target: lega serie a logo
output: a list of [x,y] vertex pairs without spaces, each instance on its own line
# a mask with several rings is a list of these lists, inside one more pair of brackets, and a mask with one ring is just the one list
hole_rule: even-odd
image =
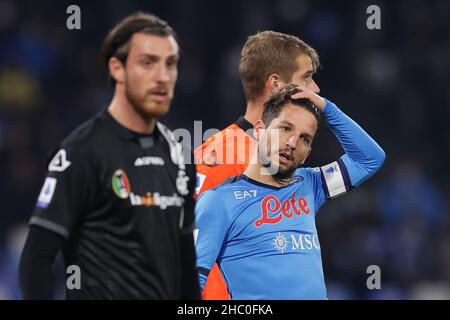
[[126,174],[122,169],[117,169],[114,173],[112,177],[112,186],[115,193],[118,197],[122,199],[126,199],[128,198],[131,191],[131,187],[129,181],[129,180]]

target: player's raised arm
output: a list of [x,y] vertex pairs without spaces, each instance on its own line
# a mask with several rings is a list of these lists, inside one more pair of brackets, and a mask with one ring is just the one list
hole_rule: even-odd
[[225,203],[219,194],[214,190],[209,190],[201,195],[197,202],[195,207],[196,225],[198,229],[196,240],[197,268],[199,273],[199,278],[201,289],[203,290],[210,271],[219,256],[223,242],[227,234],[229,227],[229,216],[226,210]]
[[359,125],[346,115],[332,102],[326,100],[326,106],[323,112],[327,119],[327,123],[331,131],[335,134],[346,153],[341,158],[346,167],[350,177],[351,185],[354,187],[358,186],[370,177],[381,168],[386,156],[383,150]]
[[[305,87],[299,86],[302,91],[292,96],[293,99],[298,99],[305,98],[310,100],[316,107],[320,109],[322,114],[326,117],[326,121],[328,126],[338,139],[346,153],[337,160],[338,167],[342,172],[343,179],[333,180],[333,165],[321,167],[328,189],[336,187],[339,183],[346,184],[341,188],[343,192],[336,191],[333,195],[330,189],[328,196],[333,197],[343,193],[349,188],[358,186],[380,169],[385,159],[385,153],[381,147],[354,121],[340,110],[335,104],[321,97]],[[327,181],[327,174],[331,176]],[[348,178],[349,181],[344,181]],[[340,189],[337,186],[336,190]]]

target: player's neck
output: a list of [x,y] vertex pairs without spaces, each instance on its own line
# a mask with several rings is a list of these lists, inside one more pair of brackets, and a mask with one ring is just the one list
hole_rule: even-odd
[[120,124],[124,127],[128,129],[138,133],[149,134],[153,133],[156,123],[156,119],[146,119],[141,116],[134,108],[126,98],[124,94],[119,94],[116,89],[116,92],[108,108],[108,111],[113,118]]
[[244,174],[251,179],[264,184],[273,186],[278,187],[283,187],[289,185],[292,179],[291,178],[283,179],[277,179],[270,173],[268,168],[264,167],[259,163],[248,165],[244,173]]
[[264,101],[263,97],[255,100],[247,102],[246,111],[244,117],[247,121],[248,121],[253,125],[259,120],[261,120],[263,109]]

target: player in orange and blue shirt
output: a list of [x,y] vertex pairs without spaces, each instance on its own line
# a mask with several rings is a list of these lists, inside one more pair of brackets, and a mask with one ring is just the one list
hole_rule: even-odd
[[[257,160],[249,165],[244,173],[201,195],[195,209],[198,232],[196,243],[197,265],[201,288],[205,286],[212,265],[217,262],[232,299],[248,300],[275,299],[327,299],[322,265],[320,244],[315,222],[316,214],[325,201],[339,196],[360,185],[378,171],[384,162],[385,154],[378,144],[357,124],[347,116],[333,103],[317,95],[307,88],[290,85],[276,93],[266,104],[261,120],[255,124],[255,134],[258,140],[257,149],[254,156]],[[313,140],[316,135],[321,116],[325,117],[328,126],[342,145],[345,154],[330,164],[317,168],[299,168],[310,154]],[[269,130],[277,131],[278,137],[264,135]],[[273,164],[276,170],[268,171]]]
[[[239,71],[247,102],[245,115],[236,122],[209,139],[194,152],[197,166],[197,180],[196,195],[200,196],[204,192],[219,185],[228,178],[240,175],[247,168],[256,145],[252,130],[253,126],[261,117],[264,102],[268,99],[270,91],[288,83],[303,84],[317,94],[320,90],[313,78],[320,64],[316,51],[306,43],[294,36],[271,31],[264,31],[249,37],[242,50]],[[229,299],[229,294],[222,276],[215,264],[210,273],[202,295],[204,299]]]

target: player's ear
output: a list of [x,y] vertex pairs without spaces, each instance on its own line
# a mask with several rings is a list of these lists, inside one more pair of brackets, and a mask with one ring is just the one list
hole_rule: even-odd
[[279,89],[283,84],[283,83],[280,76],[277,74],[271,74],[267,79],[266,84],[266,88],[270,89],[269,90],[269,92],[275,90]]
[[111,57],[109,60],[108,65],[109,71],[111,75],[112,78],[118,83],[123,83],[125,79],[125,67],[120,60],[115,57]]
[[260,140],[259,139],[261,132],[262,129],[265,129],[265,126],[262,120],[257,120],[254,126],[254,133],[256,140]]

